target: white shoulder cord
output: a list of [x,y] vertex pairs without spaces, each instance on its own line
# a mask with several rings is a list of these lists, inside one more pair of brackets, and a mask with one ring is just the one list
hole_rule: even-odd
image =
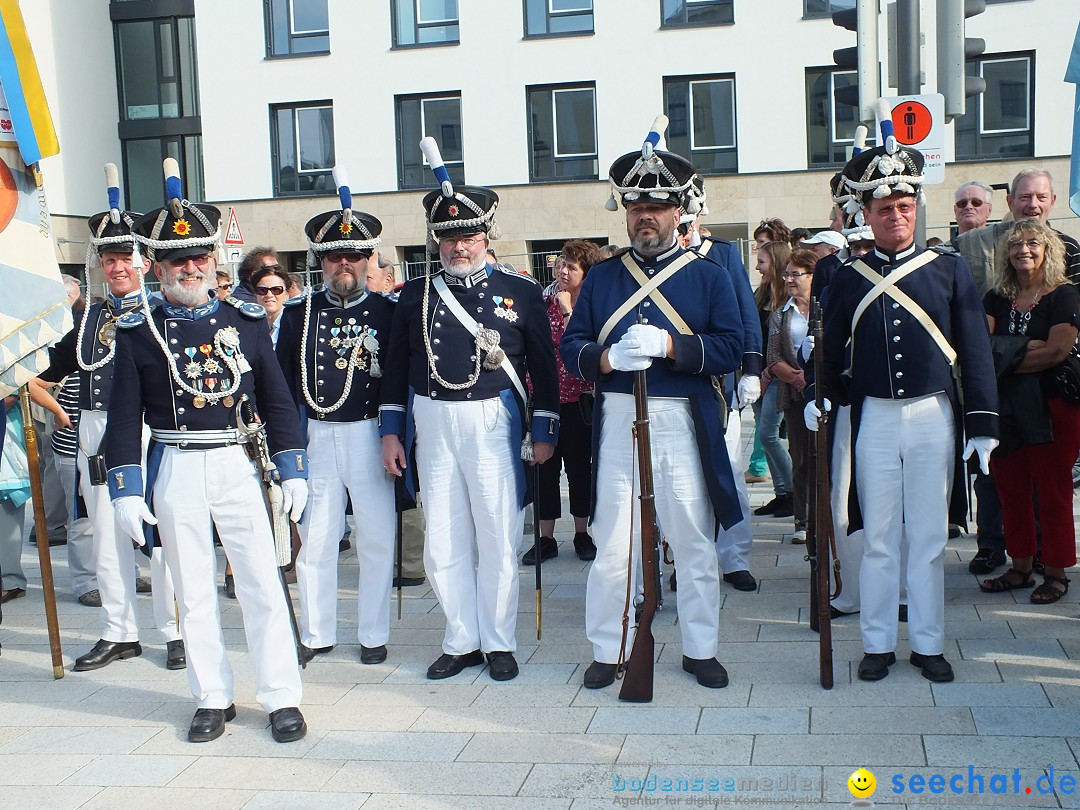
[[350,395],[354,373],[362,346],[364,341],[358,339],[351,352],[343,392],[337,402],[328,407],[322,407],[313,400],[309,390],[306,360],[307,356],[308,335],[314,290],[309,287],[306,297],[303,330],[301,338],[300,359],[301,381],[304,398],[308,406],[317,413],[324,416],[338,410],[345,402]]
[[480,349],[476,347],[475,361],[474,368],[467,380],[461,383],[451,383],[442,378],[437,368],[434,357],[430,338],[429,317],[428,309],[430,300],[430,288],[432,284],[430,266],[425,276],[424,289],[422,299],[422,333],[424,345],[428,361],[433,377],[438,384],[449,390],[465,390],[475,385],[479,378],[481,366]]
[[85,306],[77,338],[77,343],[75,349],[76,356],[79,368],[85,372],[92,372],[104,366],[110,362],[115,355],[116,347],[116,342],[115,337],[111,344],[105,357],[99,361],[88,363],[84,362],[82,354],[82,350],[86,327],[92,305]]

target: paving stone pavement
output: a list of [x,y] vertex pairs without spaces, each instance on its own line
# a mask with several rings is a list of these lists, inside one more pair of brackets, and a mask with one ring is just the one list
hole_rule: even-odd
[[[573,554],[571,520],[559,521],[560,555],[543,566],[543,638],[536,640],[533,568],[522,568],[517,680],[499,684],[478,667],[442,683],[425,679],[426,666],[438,656],[444,618],[427,585],[404,589],[401,620],[394,604],[388,661],[363,667],[355,641],[356,550],[342,555],[338,647],[304,670],[307,738],[286,746],[272,742],[266,717],[256,703],[239,605],[221,597],[224,633],[236,677],[238,715],[218,741],[196,746],[185,741],[193,706],[184,673],[166,671],[164,644],[154,629],[149,596],[137,600],[145,653],[95,672],[71,673],[72,661],[99,638],[98,611],[78,605],[68,591],[64,550],[52,550],[66,676],[52,680],[36,553],[28,545],[24,559],[31,582],[28,597],[5,605],[0,635],[0,807],[53,809],[138,807],[387,809],[588,810],[618,806],[719,807],[723,806],[848,807],[847,775],[864,765],[876,775],[876,804],[900,807],[980,805],[1080,808],[1080,587],[1052,606],[1031,606],[1027,592],[984,595],[966,566],[976,547],[971,535],[949,542],[946,553],[946,653],[957,671],[954,684],[931,684],[909,665],[906,627],[901,624],[897,663],[883,682],[862,683],[853,675],[861,654],[857,616],[833,622],[835,687],[827,692],[818,685],[817,637],[808,627],[808,577],[804,546],[791,546],[792,520],[756,518],[752,565],[760,589],[748,595],[722,584],[719,656],[732,678],[726,690],[704,690],[682,671],[676,595],[664,588],[665,604],[654,625],[657,658],[653,704],[621,704],[616,687],[585,691],[580,681],[592,654],[582,629],[587,566]],[[753,507],[773,496],[768,482],[750,486]]]

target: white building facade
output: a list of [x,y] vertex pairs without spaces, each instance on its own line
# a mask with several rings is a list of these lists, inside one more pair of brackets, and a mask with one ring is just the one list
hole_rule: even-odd
[[[43,163],[63,263],[79,264],[85,247],[85,217],[105,207],[101,165],[110,161],[122,166],[126,205],[137,210],[161,204],[160,162],[167,153],[181,159],[189,195],[235,210],[248,246],[269,244],[288,253],[294,270],[302,263],[304,221],[335,205],[330,170],[335,163],[347,167],[357,206],[383,220],[385,255],[397,262],[416,262],[424,253],[422,194],[434,185],[416,144],[425,133],[438,139],[454,178],[498,189],[504,240],[493,247],[519,265],[573,237],[626,243],[621,217],[604,210],[606,169],[617,156],[638,146],[657,112],[669,115],[668,144],[707,174],[710,225],[716,234],[745,239],[762,218],[777,216],[792,226],[827,226],[827,183],[849,150],[855,109],[834,105],[831,90],[852,80],[832,63],[832,50],[854,44],[855,35],[832,24],[827,12],[852,6],[853,0],[40,0],[22,4],[59,131],[62,154]],[[967,67],[987,79],[987,93],[969,101],[968,115],[946,128],[946,183],[929,189],[928,234],[948,238],[953,188],[969,178],[1005,185],[1020,168],[1035,164],[1054,172],[1060,199],[1053,224],[1076,234],[1066,203],[1074,89],[1062,80],[1080,12],[1075,0],[988,0],[987,12],[968,21],[968,35],[986,39],[986,52]],[[927,93],[933,89],[935,1],[922,0]],[[881,54],[886,54],[885,0],[881,0]],[[995,216],[1005,213],[1004,191],[995,200]]]

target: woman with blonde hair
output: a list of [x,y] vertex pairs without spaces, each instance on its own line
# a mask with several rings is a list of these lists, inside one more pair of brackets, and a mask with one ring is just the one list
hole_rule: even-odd
[[1050,374],[1073,351],[1080,325],[1080,294],[1065,277],[1065,246],[1057,234],[1040,220],[1026,219],[1015,222],[998,246],[995,285],[984,299],[998,379],[1002,440],[991,459],[991,468],[1001,503],[1007,550],[1013,565],[1004,575],[980,582],[981,590],[992,593],[1034,587],[1033,564],[1037,546],[1033,494],[1037,492],[1042,541],[1043,583],[1034,589],[1029,600],[1036,604],[1051,604],[1067,594],[1069,583],[1064,570],[1076,564],[1072,498],[1072,468],[1080,450],[1080,406],[1067,403],[1057,390]]
[[[782,415],[776,408],[777,387],[769,384],[772,377],[767,369],[762,375],[762,396],[752,405],[757,424],[757,438],[761,443],[773,482],[774,498],[754,511],[759,516],[789,517],[794,514],[791,459],[779,436],[779,428]],[[769,320],[773,312],[783,307],[788,299],[783,274],[792,254],[788,242],[770,241],[759,246],[757,252],[757,269],[761,276],[761,281],[755,293],[762,333],[762,346],[768,344]]]

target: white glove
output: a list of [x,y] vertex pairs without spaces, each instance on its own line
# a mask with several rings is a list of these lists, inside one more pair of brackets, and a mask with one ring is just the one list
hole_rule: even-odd
[[291,478],[281,481],[281,486],[283,497],[282,507],[284,513],[288,515],[292,523],[298,523],[304,511],[308,498],[308,485],[306,480],[298,478]]
[[808,334],[801,343],[798,349],[797,356],[802,363],[808,363],[815,346],[815,340],[813,334]]
[[637,351],[638,342],[625,337],[608,349],[608,359],[613,369],[620,371],[642,371],[648,369],[652,363],[652,358],[648,356],[641,356],[637,354],[631,354],[631,350]]
[[141,547],[145,545],[145,540],[143,524],[157,525],[158,520],[151,512],[142,496],[123,496],[112,501],[117,529],[123,534],[132,538],[137,546]]
[[635,324],[630,326],[622,341],[631,341],[637,345],[629,350],[632,356],[663,358],[667,356],[668,335],[667,331],[648,324]]
[[737,386],[738,401],[740,408],[751,405],[759,399],[761,394],[761,381],[758,375],[744,374],[740,379]]
[[971,457],[973,453],[977,453],[980,471],[985,475],[989,475],[989,460],[993,451],[999,444],[999,439],[988,437],[973,437],[968,439],[962,454],[963,461],[967,461]]
[[[817,432],[819,425],[819,420],[823,415],[822,411],[819,410],[814,400],[809,400],[804,409],[804,422],[808,430],[813,432]],[[831,412],[831,402],[826,398],[822,400],[825,414]]]

